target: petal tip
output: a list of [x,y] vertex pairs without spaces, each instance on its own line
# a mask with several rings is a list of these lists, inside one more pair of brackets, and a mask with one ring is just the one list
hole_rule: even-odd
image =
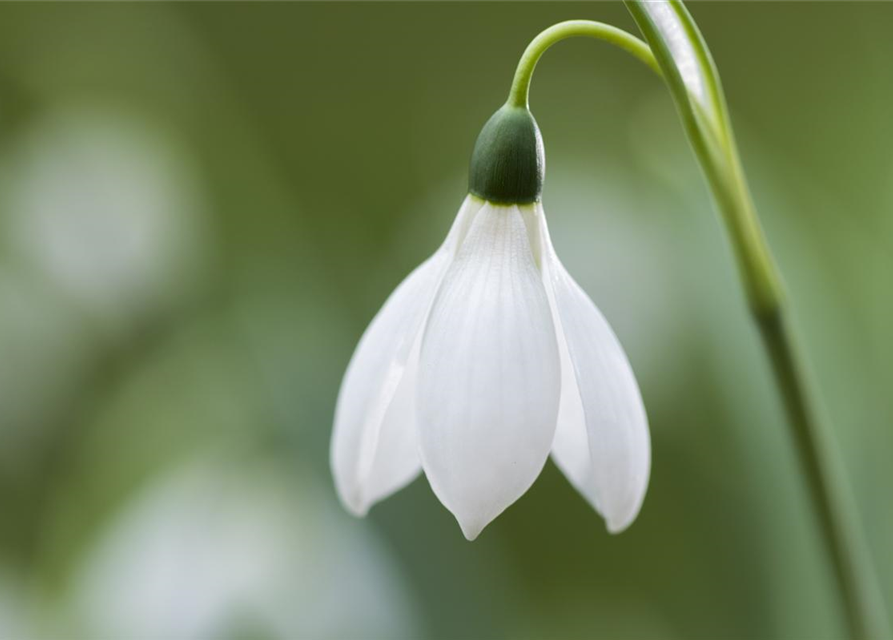
[[613,535],[617,535],[627,530],[637,518],[642,506],[641,499],[634,509],[628,511],[616,517],[609,516],[605,518],[606,523],[606,527],[609,533]]
[[359,506],[353,506],[349,505],[347,509],[350,514],[358,518],[364,518],[368,514],[369,510],[369,506],[365,505]]
[[482,531],[485,525],[463,523],[459,521],[460,527],[466,539],[470,542],[475,541]]
[[337,492],[340,501],[345,510],[355,517],[362,518],[367,515],[371,506],[362,496],[362,492],[358,490],[347,492],[338,487]]
[[622,533],[629,528],[633,520],[623,521],[617,521],[608,520],[606,523],[606,528],[609,534],[614,535],[618,535]]

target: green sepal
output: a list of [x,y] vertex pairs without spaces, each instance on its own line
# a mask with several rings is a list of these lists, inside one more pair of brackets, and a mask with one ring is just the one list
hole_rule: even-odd
[[477,139],[471,159],[469,178],[469,193],[491,202],[503,204],[517,204],[537,202],[540,198],[545,172],[545,159],[542,139],[539,128],[531,112],[526,108],[513,106],[506,104],[495,113],[484,126]]

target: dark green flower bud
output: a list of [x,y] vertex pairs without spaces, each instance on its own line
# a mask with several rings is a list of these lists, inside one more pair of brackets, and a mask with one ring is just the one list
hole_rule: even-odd
[[501,108],[488,120],[478,137],[471,159],[469,178],[469,193],[491,202],[503,204],[514,204],[531,203],[539,200],[542,191],[545,169],[544,149],[539,128],[531,112],[525,108],[507,105]]

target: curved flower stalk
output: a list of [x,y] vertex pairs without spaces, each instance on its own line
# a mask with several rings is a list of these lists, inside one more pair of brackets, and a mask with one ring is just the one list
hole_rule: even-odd
[[339,495],[350,512],[363,516],[371,505],[408,483],[423,469],[436,496],[455,515],[466,537],[472,541],[488,523],[528,490],[550,455],[576,488],[606,520],[608,531],[621,532],[636,518],[644,497],[650,472],[650,440],[644,406],[628,360],[606,320],[561,264],[551,243],[540,198],[544,167],[543,144],[535,121],[527,109],[506,105],[491,118],[479,136],[471,162],[470,190],[442,247],[397,287],[364,334],[346,372],[338,400],[332,442],[332,467]]

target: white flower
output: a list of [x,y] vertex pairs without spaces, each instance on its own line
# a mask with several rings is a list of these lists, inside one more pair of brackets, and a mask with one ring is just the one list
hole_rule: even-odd
[[400,284],[366,330],[349,364],[338,398],[330,458],[338,492],[347,508],[358,516],[424,471],[435,494],[456,517],[466,537],[472,541],[485,526],[525,492],[540,473],[549,454],[571,482],[604,518],[610,532],[624,530],[637,516],[647,487],[650,469],[650,440],[645,411],[634,375],[623,350],[605,319],[556,258],[541,203],[501,205],[468,195],[442,247]]

